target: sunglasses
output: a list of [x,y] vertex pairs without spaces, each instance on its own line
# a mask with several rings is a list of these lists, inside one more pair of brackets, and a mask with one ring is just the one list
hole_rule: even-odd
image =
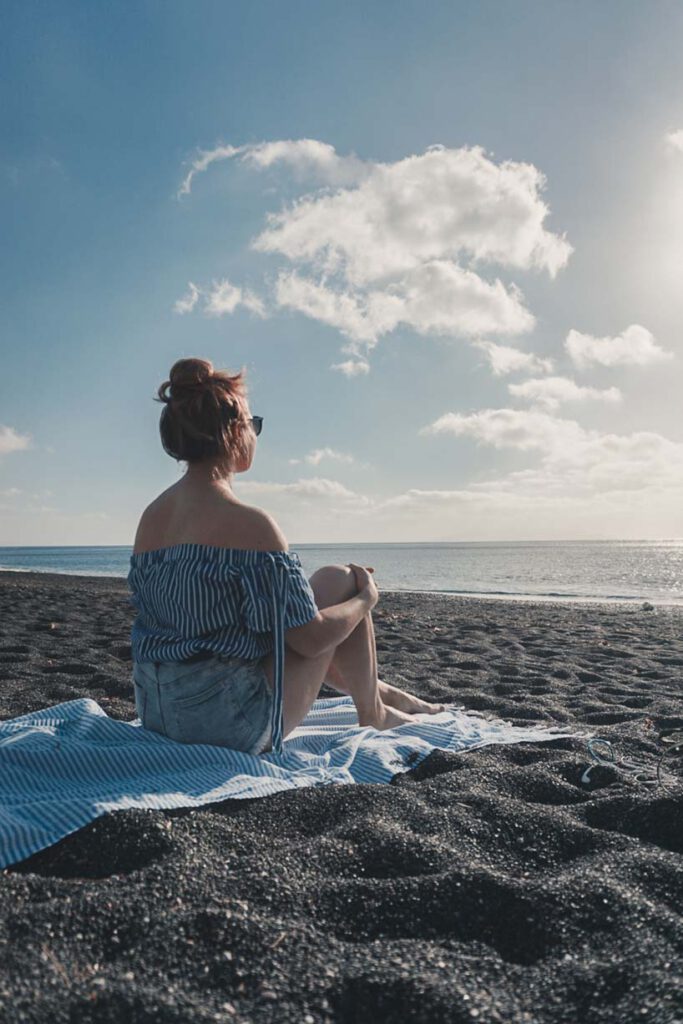
[[259,416],[255,416],[251,418],[251,424],[257,437],[261,433],[263,421],[263,417]]

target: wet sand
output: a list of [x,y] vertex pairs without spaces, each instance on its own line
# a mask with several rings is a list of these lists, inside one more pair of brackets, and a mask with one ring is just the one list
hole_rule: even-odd
[[[667,754],[663,787],[639,783],[617,768],[597,766],[585,786],[580,779],[590,760],[584,740],[562,739],[551,743],[489,748],[462,754],[436,753],[389,785],[320,787],[178,811],[124,811],[102,817],[49,849],[0,872],[0,1022],[298,1022],[425,1022],[525,1022],[683,1022],[683,763]],[[664,748],[660,736],[683,726],[683,609],[500,601],[383,593],[374,614],[381,677],[428,699],[447,700],[518,723],[573,723],[611,741],[618,758],[642,760],[651,774]],[[0,720],[75,698],[92,697],[115,719],[134,719],[129,638],[133,615],[125,580],[0,572]]]

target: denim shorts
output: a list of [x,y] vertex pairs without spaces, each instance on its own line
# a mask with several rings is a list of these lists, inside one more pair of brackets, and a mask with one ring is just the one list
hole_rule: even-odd
[[256,755],[271,749],[271,722],[273,695],[261,659],[247,659],[218,654],[204,659],[172,662],[133,661],[133,676],[136,710],[143,728],[164,734],[170,739],[184,743],[217,745]]

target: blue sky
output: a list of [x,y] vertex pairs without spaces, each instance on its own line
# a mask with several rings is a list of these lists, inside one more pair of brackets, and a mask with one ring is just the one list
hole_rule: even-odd
[[0,319],[0,544],[131,544],[142,509],[183,471],[159,446],[156,389],[180,356],[200,356],[223,368],[247,367],[251,408],[265,419],[253,467],[234,481],[237,496],[274,514],[292,545],[310,542],[683,536],[683,424],[681,417],[680,281],[683,270],[683,6],[672,2],[361,2],[37,3],[24,0],[3,5],[0,178],[3,232]]

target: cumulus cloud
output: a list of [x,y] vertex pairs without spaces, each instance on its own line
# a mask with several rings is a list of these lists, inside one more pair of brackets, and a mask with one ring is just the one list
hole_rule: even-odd
[[289,464],[298,464],[303,461],[311,465],[317,465],[324,459],[329,459],[348,464],[354,462],[353,456],[338,451],[328,446],[323,448],[315,449],[303,457],[303,459],[289,459]]
[[670,132],[665,135],[665,141],[668,146],[678,152],[683,152],[683,129],[679,129]]
[[197,286],[193,282],[188,282],[188,292],[182,297],[176,301],[173,308],[175,313],[182,315],[192,312],[198,301],[200,292]]
[[615,387],[604,389],[577,385],[575,381],[562,377],[547,377],[527,380],[521,383],[508,385],[508,390],[512,395],[529,400],[543,406],[548,409],[556,409],[563,403],[590,400],[596,400],[611,403],[618,403],[622,397],[620,390]]
[[545,269],[553,276],[566,264],[572,249],[566,239],[547,231],[542,224],[550,210],[540,197],[546,183],[545,176],[531,164],[508,161],[496,165],[481,146],[452,149],[435,145],[423,153],[390,163],[369,164],[364,180],[353,188],[304,197],[282,211],[268,214],[268,226],[251,245],[258,251],[281,253],[294,262],[310,262],[317,258],[325,272],[341,271],[349,284],[359,286],[405,272],[433,259],[454,259],[463,254],[471,259],[519,269]]
[[483,340],[475,342],[475,347],[484,352],[495,376],[507,375],[514,372],[519,371],[542,373],[552,372],[553,364],[551,359],[539,357],[531,353],[527,353],[513,347]]
[[29,435],[23,435],[17,432],[11,427],[0,424],[0,456],[17,451],[25,450],[31,446],[31,439]]
[[630,326],[619,335],[612,337],[596,337],[571,329],[565,341],[565,347],[574,363],[581,369],[594,364],[605,366],[628,365],[643,366],[671,359],[673,354],[657,345],[651,332],[642,326],[635,324]]
[[275,303],[333,327],[355,342],[354,359],[332,367],[350,376],[368,371],[361,345],[371,348],[381,336],[404,324],[419,333],[476,338],[484,334],[516,335],[532,329],[535,322],[517,285],[483,276],[487,264],[514,270],[539,270],[554,277],[567,261],[573,249],[564,237],[544,227],[549,210],[542,197],[547,179],[533,164],[513,161],[494,162],[481,146],[453,148],[433,144],[425,152],[389,163],[361,160],[354,155],[341,157],[332,146],[314,139],[284,140],[235,147],[222,145],[198,154],[182,184],[181,194],[189,194],[194,178],[216,162],[233,158],[260,170],[282,163],[300,179],[311,178],[322,187],[266,215],[266,226],[251,242],[252,251],[285,257],[293,266],[279,273],[274,287]]
[[422,334],[473,336],[491,332],[516,334],[534,327],[534,317],[524,308],[520,291],[513,285],[507,289],[499,279],[489,284],[473,272],[446,261],[433,260],[405,274],[384,290],[373,289],[364,293],[336,290],[290,270],[279,273],[276,286],[276,301],[280,306],[294,309],[311,318],[335,327],[348,337],[373,347],[380,335],[390,332],[402,323]]

